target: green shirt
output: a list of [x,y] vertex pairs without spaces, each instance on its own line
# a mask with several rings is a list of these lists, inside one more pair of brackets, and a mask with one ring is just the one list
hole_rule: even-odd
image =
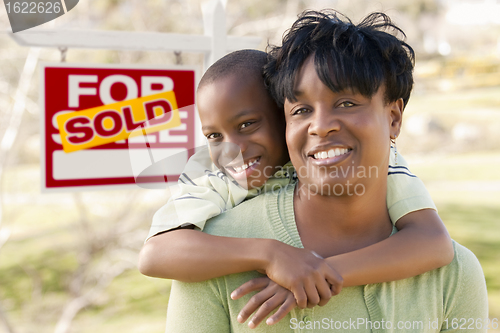
[[[175,333],[210,332],[216,333],[235,332],[369,332],[487,332],[482,327],[488,315],[486,286],[480,263],[471,251],[454,242],[455,257],[451,264],[415,277],[392,282],[345,288],[325,306],[301,310],[296,308],[280,322],[272,326],[262,323],[253,331],[245,324],[239,324],[235,318],[252,295],[234,301],[230,297],[231,292],[248,280],[260,276],[256,271],[230,275],[198,283],[173,282],[167,314],[167,332]],[[234,237],[273,238],[296,247],[303,247],[295,223],[293,211],[293,184],[276,193],[269,192],[249,200],[208,221],[204,231],[210,234]],[[470,319],[474,319],[474,327],[469,327]],[[467,320],[466,330],[460,324]]]

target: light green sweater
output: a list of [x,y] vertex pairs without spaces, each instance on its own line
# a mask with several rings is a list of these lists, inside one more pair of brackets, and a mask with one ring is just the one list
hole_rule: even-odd
[[[262,323],[253,331],[245,324],[240,324],[235,320],[239,312],[249,299],[249,295],[238,300],[231,300],[230,293],[246,281],[261,275],[256,271],[230,275],[198,283],[173,282],[167,316],[167,333],[192,333],[205,332],[209,333],[240,332],[434,332],[487,332],[481,328],[487,322],[487,295],[484,277],[480,264],[472,252],[454,242],[455,258],[450,265],[426,273],[413,278],[386,283],[344,288],[340,294],[331,299],[326,306],[303,310],[295,309],[280,322],[272,326]],[[289,186],[278,194],[268,193],[247,201],[228,211],[208,221],[204,231],[211,234],[235,237],[273,238],[296,247],[303,247],[295,224],[293,212],[293,186]],[[475,323],[470,327],[471,319]]]

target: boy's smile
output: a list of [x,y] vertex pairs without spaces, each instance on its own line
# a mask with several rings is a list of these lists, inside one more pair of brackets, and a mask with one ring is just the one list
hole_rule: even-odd
[[230,163],[225,165],[225,170],[229,172],[233,177],[233,178],[244,179],[248,178],[248,177],[253,171],[253,170],[257,168],[260,160],[260,157],[256,157],[258,158],[253,158],[248,160],[248,162],[243,161],[243,163]]
[[[220,79],[202,87],[198,93],[198,106],[203,132],[209,142],[212,160],[216,166],[224,170],[241,184],[250,188],[260,187],[283,165],[288,161],[288,154],[286,149],[284,131],[284,122],[282,114],[265,89],[262,79],[249,75],[242,77],[236,73]],[[241,151],[242,157],[236,158]]]

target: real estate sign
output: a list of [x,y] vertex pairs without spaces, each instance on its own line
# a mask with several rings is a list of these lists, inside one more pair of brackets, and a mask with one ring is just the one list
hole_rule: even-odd
[[[137,183],[162,183],[176,180],[195,145],[195,110],[194,106],[195,84],[195,70],[183,68],[164,69],[145,67],[126,67],[114,65],[87,65],[58,63],[60,64],[41,64],[41,106],[43,111],[42,124],[42,191],[80,190],[129,185]],[[176,156],[162,164],[162,169],[152,168],[153,172],[142,172],[152,165],[172,155]]]

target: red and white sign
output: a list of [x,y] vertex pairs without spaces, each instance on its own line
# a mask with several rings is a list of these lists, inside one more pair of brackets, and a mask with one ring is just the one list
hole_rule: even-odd
[[[172,69],[155,69],[148,67],[126,67],[114,65],[41,64],[41,106],[43,111],[42,124],[42,191],[82,190],[130,185],[138,181],[146,183],[176,181],[195,145],[195,70],[182,68]],[[165,170],[142,173],[154,163],[173,155]],[[73,146],[61,140],[61,134],[72,139]],[[123,139],[135,129],[135,134]],[[83,147],[76,145],[88,141]],[[143,135],[136,135],[142,131]],[[64,127],[61,132],[60,125]]]

